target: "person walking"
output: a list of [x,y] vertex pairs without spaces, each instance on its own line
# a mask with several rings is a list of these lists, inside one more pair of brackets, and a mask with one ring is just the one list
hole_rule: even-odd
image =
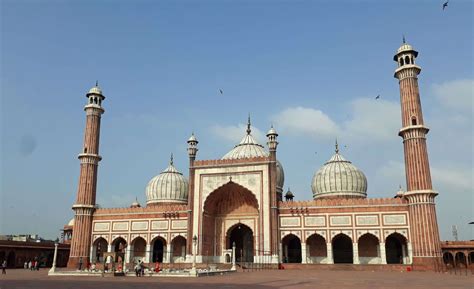
[[79,259],[79,271],[81,271],[82,270],[83,260],[81,256]]
[[6,274],[7,261],[5,259],[2,264],[2,274]]
[[32,262],[33,261],[29,260],[28,265],[28,269],[31,270],[32,270]]

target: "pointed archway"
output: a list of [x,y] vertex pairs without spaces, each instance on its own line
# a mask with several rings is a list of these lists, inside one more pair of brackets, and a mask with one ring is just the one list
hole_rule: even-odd
[[353,262],[353,247],[351,238],[344,234],[338,234],[333,238],[332,242],[332,246],[334,261],[335,264],[340,263],[345,263],[352,264]]
[[[250,235],[252,244],[251,249],[246,249],[241,253],[247,257],[243,258],[246,262],[253,262],[253,258],[255,247],[254,237],[258,235],[258,228],[256,228],[259,216],[258,201],[255,196],[251,191],[237,183],[230,181],[212,192],[206,199],[204,203],[202,218],[202,234],[200,238],[201,245],[200,254],[207,257],[206,260],[220,260],[224,261],[225,256],[223,250],[230,249],[233,244],[228,242],[235,225],[229,229],[227,223],[234,223],[238,220],[241,229],[245,226],[251,231],[242,232],[248,243],[247,248],[250,248]],[[239,221],[244,217],[246,221],[247,226]],[[236,252],[236,256],[240,258],[239,252]],[[238,234],[237,230],[233,234]],[[226,239],[227,242],[221,242]],[[239,237],[235,235],[235,238]]]
[[302,261],[302,254],[301,243],[300,238],[293,234],[289,234],[282,239],[283,255],[283,263],[301,263]]
[[228,242],[227,244],[227,248],[231,249],[234,243],[236,247],[236,262],[253,262],[254,254],[254,239],[252,230],[247,226],[243,224],[239,223],[230,228],[227,233],[227,238]]
[[404,260],[406,256],[407,248],[407,242],[406,238],[402,235],[398,233],[392,233],[387,237],[385,242],[386,252],[386,258],[387,264],[405,264]]
[[156,237],[152,242],[152,262],[154,262],[163,263],[165,255],[166,243],[166,241],[161,237]]

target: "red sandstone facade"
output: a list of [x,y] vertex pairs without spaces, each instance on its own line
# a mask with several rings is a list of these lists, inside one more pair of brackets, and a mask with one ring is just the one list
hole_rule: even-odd
[[[272,127],[267,134],[268,152],[251,137],[250,118],[246,134],[239,145],[219,160],[196,160],[198,142],[194,135],[188,140],[189,180],[184,191],[183,181],[171,162],[169,168],[151,181],[147,190],[148,206],[142,207],[136,202],[129,208],[96,209],[95,205],[99,143],[102,93],[98,87],[92,89],[88,95],[87,116],[83,154],[79,154],[81,169],[77,199],[74,206],[75,220],[69,267],[76,268],[79,258],[89,262],[105,263],[104,252],[115,252],[122,269],[131,267],[139,260],[148,263],[191,263],[194,254],[198,263],[230,263],[232,246],[236,246],[236,258],[239,262],[325,264],[346,263],[357,264],[390,264],[413,265],[420,269],[433,269],[439,264],[441,252],[434,200],[436,193],[432,189],[426,142],[427,129],[424,125],[418,88],[417,77],[421,69],[414,63],[417,53],[408,44],[402,44],[394,58],[399,65],[394,76],[400,80],[400,95],[402,111],[402,128],[399,134],[403,138],[406,170],[407,192],[398,192],[396,198],[380,199],[366,198],[366,179],[363,173],[342,157],[336,146],[336,153],[315,176],[313,192],[316,200],[292,202],[289,191],[287,201],[281,200],[284,176],[281,164],[277,159],[278,134]],[[187,195],[187,201],[182,201],[178,196]]]

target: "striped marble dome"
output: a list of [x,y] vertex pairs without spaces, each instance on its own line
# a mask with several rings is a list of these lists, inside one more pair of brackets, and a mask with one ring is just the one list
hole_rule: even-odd
[[188,195],[188,182],[184,176],[174,167],[173,162],[173,157],[171,156],[170,164],[164,171],[150,180],[146,188],[147,205],[159,203],[187,203]]
[[312,183],[313,199],[324,198],[333,198],[337,197],[348,198],[366,198],[367,194],[367,179],[363,172],[356,167],[349,161],[345,160],[343,156],[339,154],[337,143],[336,144],[336,153],[313,176]]
[[[220,159],[237,159],[259,157],[269,157],[269,152],[265,150],[264,146],[258,144],[256,140],[252,137],[251,130],[250,120],[249,118],[247,125],[246,135],[242,139],[239,144],[235,145],[235,147]],[[277,159],[277,173],[276,177],[277,185],[277,191],[282,192],[284,184],[284,171],[281,163]],[[276,133],[276,131],[272,128],[271,130]]]

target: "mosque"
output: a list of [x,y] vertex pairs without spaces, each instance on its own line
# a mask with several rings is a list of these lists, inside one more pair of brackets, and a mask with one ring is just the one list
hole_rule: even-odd
[[[198,139],[193,133],[187,141],[189,161],[188,178],[175,166],[172,157],[167,167],[158,175],[151,179],[146,187],[146,206],[135,202],[126,208],[101,208],[96,205],[97,172],[100,160],[99,149],[100,124],[105,96],[97,85],[87,93],[85,137],[82,151],[78,157],[80,161],[80,175],[76,201],[72,208],[75,215],[67,227],[66,235],[72,238],[68,267],[75,270],[81,262],[104,262],[104,255],[114,253],[115,262],[121,262],[126,266],[142,259],[146,263],[191,263],[193,259],[198,263],[226,264],[235,257],[238,262],[260,263],[345,264],[407,264],[432,270],[441,259],[441,248],[435,206],[436,192],[432,187],[426,140],[428,129],[424,122],[417,79],[421,69],[415,62],[418,52],[404,41],[393,58],[397,65],[394,76],[399,80],[402,123],[399,135],[403,140],[407,190],[397,192],[394,198],[367,198],[367,180],[363,172],[341,155],[336,142],[335,151],[315,174],[311,182],[314,200],[294,201],[292,191],[284,192],[284,169],[277,156],[278,134],[273,126],[268,130],[266,148],[253,138],[250,119],[241,141],[230,151],[220,158],[209,160],[198,160]],[[235,256],[232,249],[235,245]]]

